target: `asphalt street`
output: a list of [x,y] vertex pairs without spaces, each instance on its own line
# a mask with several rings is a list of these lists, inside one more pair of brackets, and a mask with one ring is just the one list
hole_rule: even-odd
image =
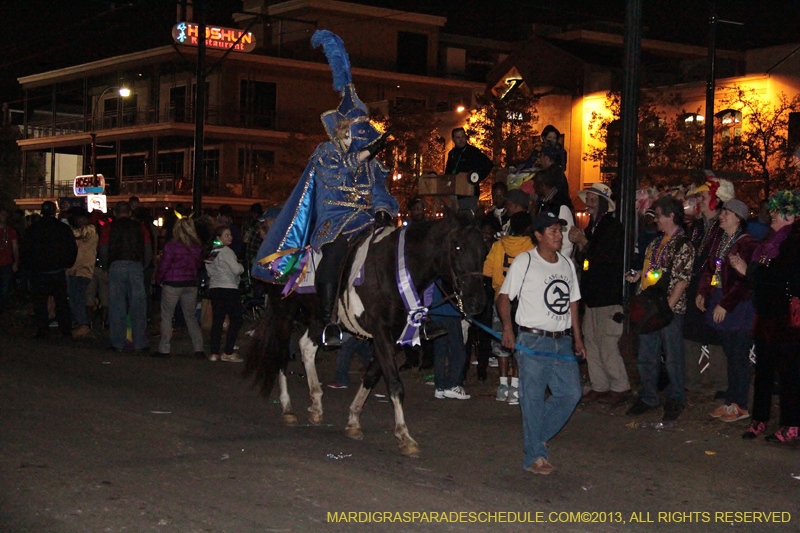
[[[130,532],[449,531],[676,532],[800,531],[800,456],[796,448],[740,440],[747,421],[727,424],[708,418],[713,402],[692,403],[677,425],[661,430],[646,426],[659,420],[656,412],[635,420],[624,416],[625,406],[580,405],[564,430],[550,442],[551,461],[559,468],[551,477],[523,472],[520,409],[493,400],[493,385],[478,384],[472,371],[466,385],[472,400],[436,400],[423,372],[412,370],[402,374],[406,388],[406,422],[423,450],[420,459],[401,458],[394,443],[392,406],[381,397],[370,397],[363,415],[364,441],[351,441],[344,436],[347,409],[356,389],[324,390],[325,423],[312,427],[303,415],[309,402],[301,365],[292,362],[289,383],[300,422],[295,428],[282,425],[276,391],[265,401],[241,376],[241,364],[205,361],[178,354],[166,359],[102,351],[103,342],[37,341],[5,336],[0,342],[0,532]],[[333,356],[324,354],[319,368],[323,382],[333,379]],[[357,361],[351,377],[358,383]]]

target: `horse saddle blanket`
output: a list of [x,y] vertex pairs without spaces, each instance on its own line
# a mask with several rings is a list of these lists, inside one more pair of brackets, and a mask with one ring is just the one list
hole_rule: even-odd
[[[375,241],[376,234],[384,236],[389,234],[394,230],[390,227],[390,231],[377,232],[370,238],[366,238],[358,245],[358,249],[355,254],[350,278],[348,281],[348,287],[362,285],[364,278],[364,264],[370,244]],[[315,293],[315,274],[316,270],[319,266],[323,256],[322,251],[314,251],[308,261],[306,272],[304,277],[297,287],[296,292],[303,294]]]

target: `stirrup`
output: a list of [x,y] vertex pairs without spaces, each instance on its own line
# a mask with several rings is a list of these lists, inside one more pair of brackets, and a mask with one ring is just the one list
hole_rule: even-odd
[[448,331],[441,323],[433,321],[427,321],[422,324],[420,331],[420,335],[423,340],[430,341],[443,336],[448,335]]
[[324,348],[329,349],[339,349],[342,345],[342,336],[343,336],[341,328],[336,323],[330,323],[325,326],[322,333],[321,341]]

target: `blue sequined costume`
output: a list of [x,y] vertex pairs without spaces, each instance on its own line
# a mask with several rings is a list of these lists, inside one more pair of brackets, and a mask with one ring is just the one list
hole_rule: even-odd
[[[373,222],[377,213],[384,210],[391,218],[397,214],[399,204],[387,191],[385,181],[389,170],[377,159],[358,162],[358,153],[366,149],[380,138],[381,132],[372,125],[366,105],[359,99],[351,82],[349,62],[341,40],[330,32],[321,29],[314,34],[312,45],[323,45],[334,74],[334,87],[343,97],[338,107],[323,114],[321,119],[331,140],[318,145],[297,185],[262,243],[252,272],[255,277],[273,282],[286,282],[291,275],[302,271],[312,249],[317,250],[336,240],[340,235],[349,240]],[[335,134],[337,127],[344,122],[349,123],[351,144],[348,149]]]

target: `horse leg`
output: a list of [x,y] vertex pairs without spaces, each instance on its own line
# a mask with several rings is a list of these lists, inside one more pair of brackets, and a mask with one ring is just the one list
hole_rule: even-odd
[[302,359],[306,372],[308,382],[311,404],[308,408],[310,424],[319,425],[323,420],[322,397],[323,393],[321,385],[319,381],[315,365],[315,359],[317,346],[311,339],[307,330],[300,339],[299,343]]
[[381,375],[381,367],[373,360],[370,364],[355,398],[351,404],[349,414],[348,423],[345,429],[346,436],[355,440],[363,440],[363,434],[360,422],[360,416],[364,405],[371,391],[380,379]]
[[280,401],[282,408],[282,416],[284,424],[291,426],[296,425],[298,421],[297,417],[292,408],[288,390],[287,379],[284,370],[281,370],[278,378],[280,390]]
[[419,457],[420,451],[418,444],[410,435],[404,419],[404,414],[402,405],[404,397],[404,390],[394,356],[395,345],[388,337],[388,332],[381,330],[375,338],[374,353],[379,362],[386,381],[389,394],[394,407],[395,419],[395,436],[399,441],[399,446],[401,454],[408,457]]

